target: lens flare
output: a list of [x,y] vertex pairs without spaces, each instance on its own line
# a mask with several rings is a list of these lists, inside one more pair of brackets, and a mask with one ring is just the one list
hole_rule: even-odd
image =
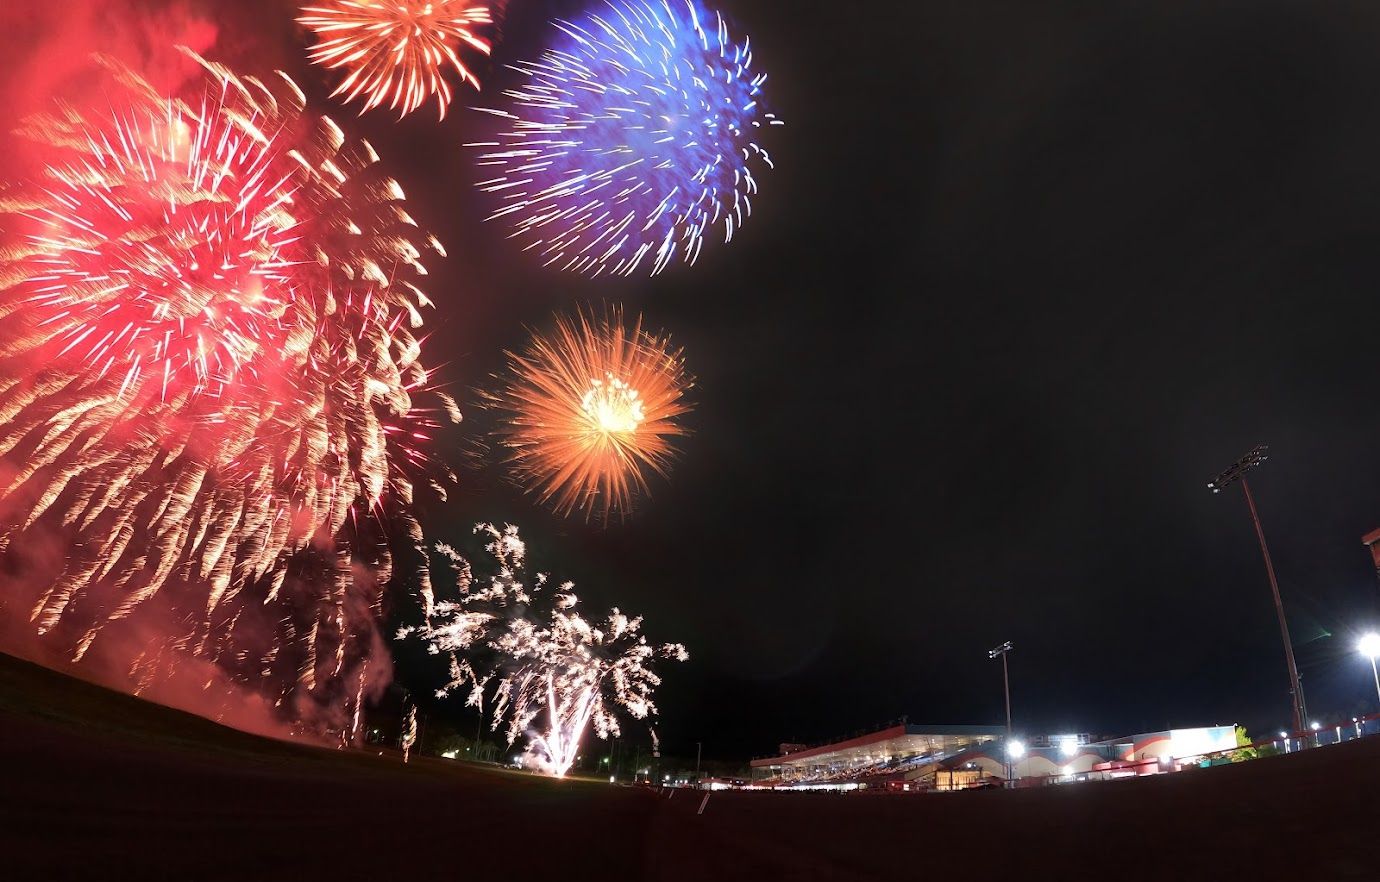
[[573,584],[567,581],[548,592],[549,575],[541,572],[528,579],[524,545],[516,527],[479,524],[474,531],[488,538],[485,548],[495,565],[489,574],[477,578],[469,562],[446,544],[436,548],[451,560],[457,576],[457,598],[436,603],[435,613],[423,626],[400,628],[399,640],[415,634],[426,640],[432,653],[448,656],[452,679],[437,692],[439,698],[468,687],[467,704],[482,710],[489,701],[492,731],[503,727],[509,746],[527,736],[524,766],[560,777],[571,768],[590,723],[601,740],[621,735],[619,710],[641,721],[658,713],[652,695],[662,681],[653,668],[656,658],[686,661],[689,655],[682,644],[650,645],[641,633],[642,617],[631,618],[614,607],[602,620],[588,620],[580,614]]
[[333,70],[344,70],[345,76],[331,96],[343,96],[347,103],[363,98],[362,113],[386,103],[403,117],[418,109],[430,98],[435,98],[440,118],[444,117],[453,96],[446,75],[448,69],[478,90],[478,80],[456,51],[464,46],[488,56],[491,44],[477,34],[493,21],[488,8],[473,5],[469,0],[337,0],[324,5],[303,7],[298,22],[315,32],[317,43],[310,51],[311,61]]
[[508,126],[493,140],[469,145],[480,150],[481,190],[496,195],[502,205],[490,216],[513,224],[513,237],[551,266],[588,275],[660,273],[676,260],[693,265],[714,227],[727,243],[748,218],[758,187],[755,169],[773,166],[769,154],[759,143],[759,129],[782,123],[761,105],[765,74],[753,73],[749,42],[734,43],[722,17],[693,0],[621,0],[579,20],[554,22],[558,36],[539,60],[513,66],[528,81],[504,94],[511,99],[508,109],[485,109]]
[[647,472],[665,476],[676,453],[671,441],[686,432],[677,419],[690,410],[683,397],[693,382],[686,372],[681,350],[672,347],[669,337],[643,331],[640,316],[630,329],[624,322],[621,309],[611,306],[601,320],[583,311],[572,318],[557,316],[553,333],[534,336],[521,354],[508,353],[508,372],[498,391],[485,397],[499,415],[498,435],[516,480],[562,516],[581,510],[587,518],[598,511],[606,522],[611,513],[629,514],[636,498],[647,491]]
[[108,110],[90,118],[68,107],[26,121],[22,134],[38,140],[54,159],[40,182],[5,189],[6,219],[32,230],[0,251],[0,568],[7,573],[0,601],[29,615],[33,630],[80,662],[89,653],[122,663],[134,691],[148,690],[196,660],[267,699],[286,718],[349,741],[356,736],[367,684],[387,672],[388,660],[375,626],[393,566],[393,536],[412,544],[423,597],[430,594],[421,530],[410,512],[416,482],[442,487],[451,477],[425,453],[432,427],[460,417],[451,400],[431,388],[415,333],[429,300],[414,282],[425,273],[422,257],[441,250],[406,214],[402,189],[379,171],[373,148],[305,109],[302,92],[284,76],[259,81],[198,58],[203,74],[191,101],[163,99],[135,74],[106,61]]

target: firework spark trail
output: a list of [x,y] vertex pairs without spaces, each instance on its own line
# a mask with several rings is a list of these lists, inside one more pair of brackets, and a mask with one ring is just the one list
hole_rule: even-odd
[[587,519],[598,510],[606,522],[611,513],[628,514],[638,496],[647,491],[646,472],[665,476],[676,453],[672,440],[686,433],[677,419],[691,409],[683,397],[693,382],[686,372],[681,350],[672,347],[669,337],[643,330],[640,316],[630,328],[615,305],[600,320],[583,310],[573,318],[558,316],[552,334],[534,335],[522,354],[508,353],[508,370],[498,390],[486,396],[486,403],[499,413],[498,438],[507,449],[514,478],[562,516],[583,510]]
[[[414,281],[426,273],[421,257],[441,250],[405,213],[401,187],[379,172],[373,148],[306,110],[301,91],[282,74],[263,81],[199,59],[205,75],[192,101],[163,99],[134,74],[107,60],[109,115],[90,121],[68,107],[27,121],[23,132],[58,156],[39,187],[8,190],[3,209],[36,229],[0,252],[0,562],[29,574],[10,586],[38,583],[28,607],[35,630],[70,646],[77,661],[117,622],[156,637],[134,655],[127,672],[137,688],[155,682],[188,655],[213,662],[301,718],[316,708],[342,717],[334,731],[349,732],[347,705],[359,703],[369,663],[382,647],[375,625],[392,567],[387,524],[399,524],[419,549],[423,537],[409,510],[416,480],[449,476],[425,457],[426,435],[439,419],[459,418],[452,401],[431,390],[414,332],[429,301]],[[59,563],[29,560],[31,541],[57,534],[68,553]],[[416,576],[429,597],[424,554]]]
[[[117,116],[71,165],[49,168],[48,201],[29,212],[45,231],[30,237],[32,272],[26,294],[12,306],[35,315],[34,343],[58,343],[57,356],[71,355],[97,368],[94,380],[113,370],[122,376],[121,387],[137,386],[147,372],[161,376],[161,399],[166,402],[170,389],[224,387],[243,366],[253,370],[266,353],[303,348],[307,341],[288,334],[303,327],[287,313],[299,300],[290,252],[299,234],[291,212],[295,194],[289,170],[272,168],[277,149],[270,138],[207,105],[215,96],[207,95],[196,109],[169,102],[132,117]],[[165,164],[182,162],[186,165],[169,174]]]
[[[575,761],[581,740],[591,724],[601,740],[620,735],[619,709],[641,721],[658,713],[652,693],[662,681],[652,667],[657,658],[687,661],[689,653],[679,644],[650,645],[641,633],[642,620],[613,609],[602,621],[588,621],[577,611],[578,600],[569,581],[547,591],[548,574],[536,574],[528,585],[524,546],[516,527],[479,524],[474,530],[490,540],[484,548],[497,564],[491,574],[476,580],[469,563],[446,545],[436,547],[456,565],[458,598],[436,603],[435,616],[420,627],[400,629],[399,640],[415,633],[427,640],[431,653],[449,655],[451,679],[437,694],[441,697],[468,687],[467,704],[482,709],[487,696],[492,704],[492,730],[503,727],[510,746],[525,734],[528,763],[554,776],[563,776]],[[495,659],[493,669],[477,671],[467,656],[488,653]],[[532,607],[549,600],[549,614],[533,615]]]
[[705,237],[717,226],[726,243],[746,221],[759,185],[753,169],[773,166],[769,154],[758,142],[760,128],[782,123],[761,104],[765,75],[751,71],[751,45],[732,41],[723,18],[694,0],[609,0],[606,12],[590,13],[579,21],[555,21],[558,38],[539,60],[513,66],[528,82],[503,94],[511,99],[508,109],[481,108],[510,126],[493,140],[469,145],[480,150],[481,190],[497,195],[502,205],[490,217],[512,223],[514,237],[552,266],[588,275],[660,273],[676,260],[693,265],[702,251]]
[[310,60],[331,70],[342,69],[347,73],[331,96],[344,96],[344,101],[365,100],[361,113],[387,103],[403,117],[419,108],[430,97],[434,97],[442,120],[453,97],[445,75],[448,67],[477,90],[480,82],[456,53],[461,44],[488,56],[491,43],[477,35],[480,28],[493,23],[489,8],[473,6],[470,0],[335,0],[327,5],[304,7],[298,22],[315,32],[318,42],[310,51]]
[[404,763],[409,761],[411,749],[416,744],[417,735],[416,706],[410,706],[404,720],[400,741],[402,750]]

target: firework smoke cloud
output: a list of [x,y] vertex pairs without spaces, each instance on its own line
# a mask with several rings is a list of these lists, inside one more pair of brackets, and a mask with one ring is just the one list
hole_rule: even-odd
[[709,237],[729,241],[749,217],[758,188],[757,174],[773,164],[759,140],[762,129],[781,122],[762,105],[765,74],[753,72],[749,41],[735,42],[723,18],[696,0],[613,0],[578,20],[554,22],[557,38],[538,60],[512,66],[527,81],[503,94],[510,100],[504,109],[488,109],[504,126],[496,140],[479,143],[480,188],[502,202],[490,217],[512,225],[512,236],[547,265],[582,274],[657,275],[675,262],[694,264]]
[[438,692],[439,697],[467,689],[467,703],[483,711],[488,702],[492,729],[503,729],[509,746],[525,737],[526,765],[562,777],[575,761],[581,740],[590,725],[601,740],[620,735],[619,710],[640,721],[656,714],[653,692],[662,683],[653,666],[657,659],[687,661],[689,653],[679,644],[650,645],[641,633],[642,620],[613,609],[601,621],[583,618],[572,582],[551,587],[548,574],[527,575],[525,546],[516,527],[479,524],[474,530],[488,540],[485,549],[495,565],[481,576],[450,546],[436,546],[453,564],[457,579],[457,596],[436,602],[433,614],[423,626],[399,630],[399,640],[415,634],[426,640],[431,652],[449,658],[451,678]]
[[[416,483],[449,478],[424,452],[430,425],[460,416],[449,399],[430,390],[416,335],[428,299],[417,283],[440,246],[407,216],[401,187],[381,172],[373,148],[306,110],[303,94],[286,76],[245,77],[188,53],[200,74],[175,98],[164,97],[140,76],[107,58],[99,115],[64,105],[27,120],[20,131],[52,157],[41,180],[4,188],[7,226],[27,230],[0,251],[0,563],[11,575],[2,594],[6,617],[26,619],[34,632],[77,662],[90,653],[119,661],[136,692],[150,688],[192,660],[261,695],[288,720],[324,722],[346,741],[356,733],[365,691],[390,664],[375,625],[393,566],[390,530],[421,548],[421,530],[409,512]],[[424,554],[416,576],[429,596]]]

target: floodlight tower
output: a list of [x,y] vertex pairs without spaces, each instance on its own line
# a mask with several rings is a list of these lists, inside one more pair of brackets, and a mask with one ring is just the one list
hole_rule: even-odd
[[1011,758],[1010,749],[1012,742],[1012,723],[1007,655],[1013,649],[1012,641],[1007,641],[997,647],[989,650],[989,659],[1000,657],[1003,663],[1004,689],[1006,713],[1006,742],[1004,746],[1004,753],[1006,757],[1007,783],[1011,783]]
[[1263,463],[1268,457],[1268,445],[1258,445],[1226,469],[1207,485],[1214,495],[1234,483],[1240,482],[1261,548],[1277,614],[1290,681],[1289,688],[1292,704],[1294,733],[1302,732],[1307,714],[1303,705],[1302,691],[1277,580],[1261,523],[1246,477],[1247,472]]

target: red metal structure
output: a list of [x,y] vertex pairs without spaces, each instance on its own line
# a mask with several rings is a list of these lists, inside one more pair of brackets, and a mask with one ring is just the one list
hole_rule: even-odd
[[1362,541],[1370,550],[1376,569],[1378,578],[1380,575],[1380,529],[1376,529],[1362,537]]

